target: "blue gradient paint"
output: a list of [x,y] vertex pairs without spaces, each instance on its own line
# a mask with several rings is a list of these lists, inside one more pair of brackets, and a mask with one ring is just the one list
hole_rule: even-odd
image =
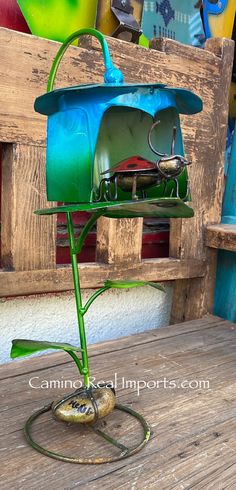
[[[91,192],[94,180],[96,149],[99,133],[104,115],[109,113],[109,126],[118,132],[115,126],[117,108],[124,112],[121,124],[126,130],[127,134],[133,130],[129,128],[130,117],[126,116],[127,109],[136,110],[150,116],[150,127],[156,114],[171,109],[175,110],[175,123],[178,129],[176,148],[183,154],[183,148],[181,130],[179,122],[179,113],[186,114],[193,114],[202,110],[202,102],[200,98],[188,90],[180,89],[172,89],[160,84],[126,84],[121,82],[114,84],[107,83],[99,85],[84,85],[52,91],[36,99],[35,110],[48,116],[47,153],[46,171],[47,175],[47,193],[49,201],[78,202],[92,202]],[[145,132],[140,118],[140,124],[136,131],[136,140],[141,146],[140,150],[143,155],[149,151],[147,136],[148,128]],[[166,130],[156,142],[161,151],[169,153],[172,134],[170,129],[166,124]],[[133,143],[132,136],[120,140],[118,137],[114,144],[117,148],[117,155],[120,154],[120,149],[122,145],[127,156],[131,156],[130,147]],[[160,189],[155,188],[149,192],[152,197],[160,195]],[[103,163],[98,161],[97,166],[103,168]],[[126,200],[130,198],[127,192]],[[153,156],[154,162],[157,157]],[[108,168],[113,165],[109,164]]]

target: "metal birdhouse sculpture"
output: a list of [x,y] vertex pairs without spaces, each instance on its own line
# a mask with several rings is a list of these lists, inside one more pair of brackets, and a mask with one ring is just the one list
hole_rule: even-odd
[[[80,347],[65,343],[17,339],[13,341],[11,356],[15,358],[52,348],[64,350],[71,356],[83,378],[83,386],[75,392],[55,401],[33,414],[26,423],[25,432],[27,440],[37,451],[56,459],[78,463],[102,463],[122,459],[140,450],[149,441],[150,431],[148,423],[140,414],[128,407],[117,403],[113,386],[109,384],[94,386],[91,382],[84,318],[89,308],[99,295],[112,288],[128,288],[149,286],[163,291],[163,287],[157,283],[141,281],[106,281],[103,287],[95,291],[86,303],[82,304],[77,258],[89,231],[100,216],[113,218],[152,217],[193,217],[193,210],[186,203],[190,198],[187,171],[190,162],[184,156],[179,114],[193,114],[202,110],[202,103],[198,96],[187,90],[168,87],[162,84],[125,84],[122,72],[114,67],[105,38],[101,33],[93,29],[82,29],[69,37],[60,48],[50,71],[47,93],[36,99],[35,110],[48,116],[46,167],[48,201],[63,201],[63,205],[36,211],[40,216],[66,212],[73,276],[80,343]],[[87,459],[79,456],[67,456],[52,451],[39,445],[32,437],[32,424],[36,418],[49,411],[57,421],[78,425],[82,424],[113,445],[119,452],[117,456],[110,455]],[[104,84],[92,84],[53,90],[54,79],[63,54],[73,41],[84,34],[93,35],[100,41],[104,55],[105,71]],[[143,439],[134,447],[122,444],[100,428],[99,420],[119,410],[132,416],[140,423],[143,430]],[[89,211],[91,215],[78,238],[75,238],[73,215],[75,211]]]

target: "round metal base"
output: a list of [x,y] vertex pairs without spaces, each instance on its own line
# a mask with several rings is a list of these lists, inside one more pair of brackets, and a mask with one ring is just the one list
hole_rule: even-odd
[[52,403],[35,412],[35,413],[30,416],[25,425],[24,430],[27,441],[32,447],[41,453],[52,458],[66,462],[81,464],[100,464],[117,461],[128,457],[140,451],[147,443],[150,437],[150,428],[147,422],[141,415],[130,408],[119,404],[115,404],[115,409],[126,413],[137,419],[140,423],[143,429],[143,439],[138,445],[131,449],[115,440],[110,436],[94,426],[95,425],[87,425],[88,429],[91,430],[98,435],[102,437],[107,441],[121,450],[121,452],[118,456],[110,457],[101,457],[93,459],[87,458],[69,457],[49,450],[41,446],[36,442],[33,439],[31,435],[31,427],[35,419],[36,419],[41,415],[51,410]]

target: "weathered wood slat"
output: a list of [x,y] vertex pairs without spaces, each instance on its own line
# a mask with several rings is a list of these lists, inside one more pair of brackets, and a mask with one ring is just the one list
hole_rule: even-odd
[[[59,43],[1,28],[0,32],[1,44],[0,85],[0,141],[11,142],[20,142],[26,144],[45,144],[45,128],[46,118],[35,113],[33,108],[35,98],[45,92],[47,80],[51,63],[60,45]],[[205,99],[209,98],[209,104],[213,104],[211,92],[212,79],[217,86],[219,82],[219,73],[221,66],[221,59],[211,53],[201,51],[194,48],[183,47],[178,43],[170,41],[170,49],[168,53],[171,57],[162,52],[152,50],[147,53],[147,49],[108,37],[109,44],[114,61],[124,72],[127,81],[167,83],[174,86],[190,87],[194,90],[202,92],[201,86],[206,84],[208,88],[205,94]],[[101,51],[70,47],[61,65],[57,78],[57,86],[64,86],[103,81],[104,66]],[[9,82],[11,86],[11,98],[9,98]]]
[[[190,117],[181,117],[187,155],[193,160],[193,165],[190,169],[190,179],[195,215],[195,219],[179,221],[177,225],[172,225],[170,255],[175,258],[207,260],[207,274],[204,280],[195,279],[189,283],[188,277],[203,277],[202,273],[195,274],[183,273],[184,266],[181,262],[181,272],[164,273],[160,262],[160,272],[157,278],[155,264],[153,273],[140,262],[141,275],[146,272],[145,280],[153,278],[165,280],[179,279],[174,297],[173,316],[174,321],[201,316],[209,309],[212,302],[216,253],[212,249],[207,253],[203,242],[202,227],[210,222],[219,222],[222,193],[223,171],[223,144],[225,137],[227,97],[233,49],[233,44],[227,40],[210,40],[205,51],[182,45],[171,40],[164,40],[150,50],[111,38],[108,40],[114,62],[123,70],[127,81],[167,83],[172,86],[191,88],[204,99],[204,111],[200,114]],[[45,128],[46,118],[34,113],[33,106],[35,98],[44,92],[51,62],[59,46],[57,43],[1,28],[0,32],[1,46],[0,82],[0,141],[19,143],[26,145],[45,145]],[[29,294],[33,292],[54,291],[71,289],[71,281],[67,272],[58,271],[50,272],[54,266],[52,257],[56,248],[50,247],[47,265],[43,249],[48,247],[44,236],[40,253],[35,250],[35,256],[22,260],[20,251],[16,249],[10,261],[15,268],[27,270],[39,267],[43,270],[36,276],[24,276],[0,276],[5,282],[2,294]],[[114,241],[124,230],[120,221],[110,223],[107,227],[103,218],[98,226],[98,260],[109,264],[120,263],[138,263],[140,259],[141,243],[141,220],[126,222],[123,242],[119,249]],[[104,69],[101,51],[96,41],[86,41],[78,48],[72,47],[68,50],[57,77],[57,86],[102,81]],[[101,283],[100,272],[105,272],[105,279],[109,273],[101,269],[86,266],[81,270],[89,273],[84,287],[95,287]],[[6,247],[5,252],[5,264],[7,265],[13,249]],[[30,175],[30,160],[25,167]],[[59,283],[65,273],[63,288]],[[138,278],[138,270],[135,266],[134,277]],[[45,268],[49,269],[47,279],[44,274]],[[32,228],[32,221],[28,221],[28,228]],[[25,228],[20,221],[19,227]],[[96,279],[91,280],[93,273]]]
[[[186,383],[184,390],[188,401],[197,402],[200,393],[209,392],[207,386],[212,390],[212,396],[216,397],[216,391],[230,387],[235,387],[235,380],[233,376],[233,371],[235,367],[235,360],[233,356],[233,347],[225,358],[222,351],[228,348],[230,344],[225,344],[222,348],[209,348],[200,358],[204,365],[198,370],[199,351],[186,351],[184,356],[175,354],[166,356],[164,366],[162,357],[158,353],[156,361],[153,351],[150,355],[150,363],[145,365],[141,378],[137,378],[137,362],[135,366],[132,356],[128,378],[125,369],[125,365],[117,370],[113,365],[103,367],[102,362],[92,363],[92,382],[107,380],[116,382],[115,388],[120,403],[131,403],[138,404],[140,399],[144,411],[148,410],[149,403],[158,403],[158,413],[164,412],[167,405],[174,410],[178,404],[183,404],[183,394],[181,390],[181,383],[185,381],[194,381],[202,380],[202,386],[199,390],[188,388]],[[11,393],[3,386],[2,422],[0,432],[1,438],[14,432],[20,431],[25,422],[26,417],[34,410],[75,391],[79,386],[74,366],[70,365],[66,366],[61,365],[56,369],[46,370],[29,373],[24,380],[20,380],[18,384],[11,380],[11,385],[13,389]],[[152,393],[145,387],[149,381],[155,379],[160,380],[160,389],[157,402],[157,393]],[[23,400],[18,396],[22,390],[25,394]],[[168,393],[163,392],[164,382]],[[158,423],[158,419],[152,423],[154,427]],[[171,385],[176,387],[171,394]],[[138,389],[138,379],[140,379],[139,392]],[[216,371],[222,375],[217,377]],[[132,382],[126,383],[127,378]],[[116,379],[113,372],[117,372]],[[194,360],[191,365],[191,356]],[[203,383],[206,379],[205,389]],[[66,381],[66,386],[61,385]]]
[[[115,372],[116,367],[125,371],[126,366],[120,366],[119,359],[120,355],[129,357],[129,371],[134,372],[136,368],[135,366],[140,365],[139,354],[142,348],[142,364],[144,369],[143,376],[145,378],[149,376],[147,368],[163,364],[162,350],[169,362],[162,368],[169,370],[173,368],[174,363],[176,368],[175,376],[179,376],[182,369],[187,367],[191,369],[196,368],[202,371],[212,364],[208,364],[208,356],[210,363],[216,362],[216,356],[220,365],[223,359],[228,363],[234,360],[233,356],[235,348],[235,332],[230,325],[225,326],[224,322],[216,320],[216,324],[209,326],[201,326],[200,330],[188,331],[189,327],[185,328],[185,333],[177,333],[176,335],[164,337],[158,336],[158,330],[154,330],[154,333],[148,332],[144,332],[149,340],[147,343],[144,334],[142,340],[136,339],[136,335],[122,341],[116,341],[110,349],[109,342],[102,346],[101,352],[99,344],[94,348],[90,345],[89,350],[91,361],[91,372],[100,375],[104,372]],[[16,392],[19,392],[19,386],[28,382],[28,375],[31,371],[42,378],[44,375],[53,379],[56,367],[63,371],[63,375],[66,374],[68,378],[72,375],[74,380],[78,377],[73,363],[67,355],[56,353],[33,358],[29,364],[29,358],[22,361],[17,360],[10,364],[9,369],[11,368],[10,372],[2,366],[0,371],[1,377],[1,387],[2,393],[13,399]],[[201,354],[202,364],[198,367],[198,361],[199,349],[203,351]],[[174,360],[181,357],[181,362],[178,366]],[[10,393],[7,387],[10,381],[12,388]],[[225,352],[227,347],[227,360]],[[8,380],[12,377],[12,381]]]
[[4,146],[2,166],[2,208],[1,212],[2,226],[1,235],[2,265],[5,269],[17,271],[39,269],[51,269],[55,267],[56,261],[56,217],[51,216],[42,218],[33,214],[35,210],[49,205],[46,199],[45,166],[45,148],[40,147],[15,144],[13,145],[9,144]]
[[[195,279],[191,281],[177,281],[175,287],[172,314],[172,322],[177,323],[181,321],[200,317],[212,309],[213,303],[217,254],[215,250],[207,248],[204,242],[204,227],[211,223],[220,223],[224,178],[224,155],[228,108],[228,96],[231,77],[232,55],[233,46],[229,40],[223,39],[207,40],[206,49],[218,58],[220,65],[217,63],[219,77],[214,78],[210,84],[207,80],[203,82],[198,92],[204,103],[203,112],[193,119],[189,117],[190,127],[187,132],[186,149],[193,163],[189,170],[192,203],[195,213],[194,219],[188,220],[183,220],[176,224],[172,224],[170,238],[171,245],[170,250],[172,256],[179,258],[188,258],[193,257],[207,260],[207,273],[203,279]],[[167,40],[161,45],[161,49],[171,55],[173,49],[176,54],[176,46]]]
[[[147,344],[134,346],[130,345],[129,351],[118,350],[113,352],[94,356],[91,362],[91,382],[95,383],[105,379],[117,382],[116,388],[120,397],[129,395],[137,396],[137,386],[130,384],[125,385],[124,381],[127,377],[127,367],[124,362],[121,366],[119,361],[121,354],[124,359],[128,356],[129,362],[129,370],[128,379],[138,381],[137,374],[137,366],[142,365],[143,371],[140,384],[140,394],[145,390],[145,384],[160,370],[160,379],[176,380],[185,379],[206,379],[215,389],[223,386],[222,375],[226,376],[229,383],[234,381],[234,372],[235,358],[234,354],[236,345],[235,333],[229,330],[222,332],[222,327],[216,328],[217,336],[214,340],[214,330],[203,332],[202,338],[196,333],[189,333],[184,340],[178,337],[160,340]],[[70,362],[46,368],[44,367],[44,357],[41,361],[41,368],[10,378],[2,379],[1,383],[2,403],[2,427],[0,431],[0,435],[16,429],[20,421],[24,421],[25,414],[24,410],[20,413],[21,407],[27,404],[40,406],[47,403],[65,393],[69,393],[78,387],[76,367]],[[161,409],[168,401],[173,402],[171,393],[163,395],[161,392],[158,402]],[[25,393],[24,398],[16,403],[16,398],[23,389]],[[8,411],[9,406],[11,407],[12,421],[9,420]],[[221,371],[221,377],[217,379],[216,368]],[[199,366],[199,350],[201,350],[201,366]],[[67,380],[65,387],[59,385]],[[139,357],[142,348],[142,363]],[[56,355],[49,355],[53,361]],[[74,385],[68,384],[68,380],[76,384]],[[11,385],[11,391],[9,392],[9,381]],[[45,380],[49,384],[45,387]],[[34,393],[34,397],[32,401],[32,393]],[[42,388],[43,384],[46,391]]]
[[143,224],[143,218],[125,219],[111,219],[103,217],[98,220],[97,227],[97,240],[96,257],[99,263],[100,262],[111,264],[122,264],[126,267],[127,264],[133,264],[141,261],[142,238]]
[[205,242],[207,247],[226,250],[231,251],[236,251],[236,225],[224,224],[214,224],[212,225],[208,225],[205,230]]
[[[182,260],[165,258],[163,259],[146,259],[139,263],[135,264],[126,265],[125,269],[115,265],[102,264],[96,263],[88,263],[80,264],[80,270],[81,284],[82,288],[97,288],[104,284],[104,281],[108,279],[119,280],[125,279],[136,280],[159,281],[171,281],[177,279],[182,279],[192,277],[200,277],[205,274],[206,266],[205,262],[193,259],[189,260]],[[9,272],[0,271],[0,296],[13,296],[25,294],[53,292],[71,290],[73,289],[72,275],[71,266],[54,269],[29,271]]]
[[[135,346],[135,345],[144,344],[166,338],[175,337],[179,335],[183,335],[188,332],[196,332],[212,328],[223,323],[226,328],[233,328],[232,324],[212,315],[206,315],[204,318],[174,325],[176,327],[169,326],[160,329],[156,329],[138,334],[126,336],[119,339],[111,340],[90,345],[89,348],[89,354],[90,358],[97,355],[101,355],[106,353],[124,349],[129,349],[130,345]],[[29,364],[28,359],[22,359],[1,366],[0,373],[0,379],[6,379],[15,375],[16,363],[17,361],[17,376],[30,371],[30,370],[35,371],[41,369],[43,363],[45,369],[52,366],[68,363],[68,355],[62,352],[52,354],[51,356],[45,355],[31,359],[31,363]]]
[[[51,360],[59,358],[57,354],[49,356],[48,364],[44,357],[26,361],[31,368],[18,376],[18,363],[14,363],[15,377],[0,382],[3,398],[2,412],[1,459],[2,488],[20,488],[24,490],[31,488],[71,489],[79,487],[93,489],[176,489],[191,488],[212,490],[225,488],[234,489],[236,485],[235,470],[236,461],[235,414],[235,325],[212,317],[200,320],[165,328],[151,333],[157,335],[156,340],[152,340],[148,331],[145,343],[145,334],[124,339],[110,342],[106,345],[117,346],[115,351],[104,353],[104,344],[94,347],[96,354],[92,359],[92,370],[97,376],[111,379],[115,371],[129,380],[174,380],[178,384],[187,380],[209,380],[210,389],[199,388],[169,389],[161,386],[157,389],[149,389],[143,386],[139,397],[134,387],[119,387],[118,395],[120,402],[133,407],[147,418],[152,428],[152,437],[145,449],[131,458],[117,463],[92,467],[71,465],[45,458],[27,445],[21,429],[24,418],[52,397],[50,390],[30,390],[27,383],[30,376],[38,375],[45,379],[58,379],[60,370],[65,380],[72,375],[72,363],[52,367]],[[101,441],[90,436],[85,440],[85,430],[57,422],[48,416],[44,416],[44,425],[39,419],[34,425],[34,435],[38,441],[55,450],[63,450],[69,454],[83,452],[84,457],[94,451],[100,455],[112,448]],[[123,442],[133,443],[141,436],[134,421],[125,422],[122,414],[117,414],[116,418],[109,416],[105,430]],[[175,335],[168,338],[165,332],[174,332],[176,327]],[[53,391],[53,395],[59,395],[59,389]]]
[[[13,460],[6,462],[4,457],[2,471],[6,479],[7,465],[9,470],[6,481],[12,487],[15,483],[15,472],[18,472],[21,488],[36,488],[40,488],[50,479],[50,488],[55,489],[63,485],[71,489],[80,486],[87,488],[102,489],[131,488],[133,483],[137,489],[145,488],[149,489],[154,488],[179,489],[183,483],[203,484],[199,488],[211,488],[204,486],[204,481],[218,484],[214,488],[225,488],[218,486],[227,481],[229,482],[227,469],[235,463],[235,439],[233,433],[235,429],[235,420],[229,418],[229,408],[227,413],[218,414],[218,421],[211,422],[212,413],[205,412],[201,420],[192,419],[196,427],[193,433],[186,432],[186,417],[180,427],[176,411],[168,414],[172,421],[168,426],[168,431],[163,430],[164,421],[157,426],[158,436],[153,437],[148,447],[138,456],[129,460],[104,467],[93,467],[90,471],[85,467],[81,467],[79,472],[75,464],[68,470],[65,464],[60,467],[57,462],[40,458],[40,475],[38,471],[37,464],[39,460],[35,454],[34,458],[24,440],[20,440],[20,446],[22,458],[15,461],[15,466]],[[57,446],[59,429],[60,441],[63,437],[63,446],[67,448],[74,443],[74,451],[78,452],[78,439],[76,448],[76,438],[73,438],[73,429],[68,427],[69,437],[60,426],[52,439],[52,447]],[[17,448],[13,450],[19,435],[10,435],[9,444],[13,457],[17,458]],[[175,423],[185,434],[184,438],[177,437],[176,430],[172,428]],[[194,402],[186,403],[185,414],[189,416]],[[93,445],[93,441],[90,437],[87,441],[88,448],[91,452]],[[235,474],[231,473],[231,486],[227,487],[234,489]],[[155,407],[152,414],[147,413],[151,422],[156,415]],[[216,402],[216,408],[220,409],[223,405],[213,399],[211,405]],[[23,459],[30,458],[31,464],[22,464]],[[33,479],[31,471],[37,476],[37,482]],[[47,431],[49,424],[47,423],[44,430]],[[45,438],[41,437],[41,441],[45,443]],[[197,408],[202,408],[198,401]],[[35,431],[39,439],[37,427]],[[117,423],[121,423],[120,416]],[[220,398],[224,395],[219,392]]]

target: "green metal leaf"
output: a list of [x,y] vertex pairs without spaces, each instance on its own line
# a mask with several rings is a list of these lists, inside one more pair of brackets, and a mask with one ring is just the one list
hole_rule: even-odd
[[192,208],[185,204],[181,199],[175,198],[157,198],[159,199],[141,200],[135,202],[131,201],[123,202],[121,206],[118,202],[116,207],[108,208],[105,210],[104,215],[105,217],[114,218],[127,218],[142,217],[146,218],[149,217],[172,218],[189,218],[194,216],[194,212]]
[[165,292],[165,288],[161,285],[158,283],[151,282],[147,282],[147,286],[148,285],[163,292]]
[[165,290],[163,286],[162,286],[158,283],[149,282],[145,281],[113,281],[107,280],[104,284],[105,287],[121,289],[130,288],[140,287],[148,285],[155,288],[165,292]]
[[72,204],[50,208],[43,209],[35,211],[35,214],[42,215],[47,215],[66,212],[86,211],[91,212],[102,211],[103,216],[114,218],[152,217],[173,218],[189,218],[194,216],[193,209],[187,205],[179,198],[152,198],[148,199],[133,201],[119,201],[84,203]]
[[81,348],[70,345],[72,344],[43,341],[39,341],[20,339],[15,339],[12,341],[11,358],[13,359],[19,357],[30,355],[34,353],[49,349],[59,349],[63,350],[67,352],[74,351],[81,352],[82,350]]
[[118,202],[94,202],[90,203],[78,203],[70,204],[48,208],[37,210],[34,213],[38,215],[49,215],[53,214],[69,212],[86,211],[90,212],[94,211],[103,210],[105,211],[108,206],[116,206]]

